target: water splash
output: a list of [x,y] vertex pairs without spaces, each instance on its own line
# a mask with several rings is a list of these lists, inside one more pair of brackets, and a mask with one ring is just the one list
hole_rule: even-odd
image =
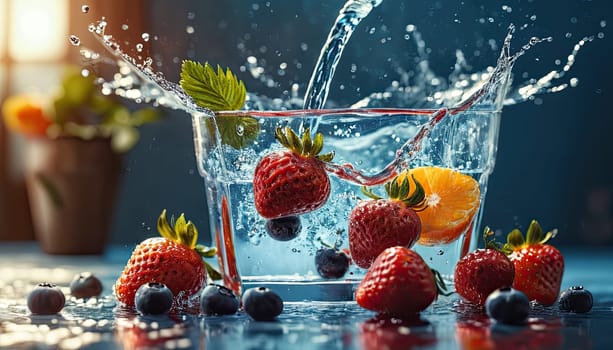
[[[413,139],[407,140],[397,152],[395,158],[381,171],[375,174],[364,173],[348,164],[327,164],[327,170],[339,177],[361,185],[373,185],[385,182],[403,170],[407,168],[432,129],[444,118],[471,109],[499,111],[503,105],[516,104],[532,99],[539,94],[559,91],[570,85],[576,84],[576,79],[553,86],[555,82],[563,77],[571,68],[579,51],[591,38],[582,39],[575,47],[562,71],[553,71],[538,79],[532,80],[509,91],[512,78],[512,68],[517,60],[538,43],[552,41],[551,37],[541,38],[533,37],[514,54],[511,50],[511,42],[516,29],[515,25],[510,25],[496,65],[477,73],[468,72],[468,65],[461,51],[456,51],[456,63],[448,78],[437,76],[429,66],[425,41],[413,25],[407,25],[407,32],[413,37],[416,44],[419,61],[411,80],[404,73],[403,87],[395,81],[389,89],[381,93],[375,93],[353,104],[351,108],[362,108],[364,113],[378,110],[383,113],[399,114],[408,112],[395,109],[379,110],[388,106],[407,106],[430,109],[410,112],[429,113],[431,118],[421,128]],[[210,111],[197,106],[178,84],[167,81],[161,73],[156,73],[152,68],[153,61],[149,56],[140,62],[123,52],[112,36],[105,33],[106,21],[103,17],[98,23],[90,25],[89,29],[108,51],[119,60],[119,72],[112,81],[102,83],[103,92],[112,93],[134,100],[186,111],[191,114],[206,114],[216,118]],[[304,105],[319,109],[323,107],[336,65],[353,29],[380,1],[350,1],[346,4],[333,27],[328,41],[323,49],[305,96]],[[263,117],[276,114],[273,112],[257,112],[263,110],[285,110],[298,108],[296,101],[298,88],[296,84],[290,100],[271,99],[252,93],[248,94],[246,105],[249,115]],[[312,133],[317,129],[317,118],[312,117],[327,111],[299,110],[295,114],[310,118]],[[248,59],[249,67],[257,71],[255,77],[264,75],[264,68],[258,66],[257,59],[251,55]]]
[[384,0],[349,0],[341,10],[331,30],[324,46],[321,51],[316,65],[313,72],[305,95],[303,109],[320,109],[324,107],[327,97],[332,79],[343,51],[348,41],[359,23],[371,12],[373,8],[379,5]]

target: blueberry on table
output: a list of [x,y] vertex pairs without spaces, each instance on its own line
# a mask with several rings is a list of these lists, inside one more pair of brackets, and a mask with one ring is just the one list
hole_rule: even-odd
[[276,240],[281,241],[288,241],[293,239],[297,237],[302,227],[300,217],[296,216],[287,216],[279,218],[267,220],[265,226],[266,230],[271,237]]
[[173,301],[173,293],[167,286],[161,283],[154,282],[150,283],[146,283],[140,286],[136,292],[134,302],[137,311],[142,314],[157,315],[167,313],[171,308]]
[[494,291],[487,297],[485,305],[487,315],[498,322],[506,324],[520,324],[524,323],[528,316],[530,311],[530,302],[525,294],[518,290],[511,288],[502,288]]
[[270,289],[265,287],[255,287],[257,288],[252,288],[245,291],[242,297],[242,301],[245,312],[255,320],[258,321],[272,321],[279,315],[280,315],[283,309],[283,302],[279,295]]
[[28,307],[33,314],[48,315],[55,314],[61,311],[65,304],[65,297],[63,293],[56,285],[49,283],[40,283],[28,294],[27,303]]
[[329,279],[339,278],[343,277],[349,268],[350,260],[346,253],[333,248],[321,248],[316,253],[315,258],[315,262],[318,273],[324,278]]
[[89,272],[84,272],[77,275],[73,279],[70,284],[70,289],[71,295],[77,298],[88,298],[95,297],[99,296],[102,292],[103,287],[101,282],[96,276]]
[[588,312],[592,309],[593,303],[593,298],[592,294],[588,290],[583,288],[583,286],[573,286],[568,289],[564,291],[560,294],[559,304],[559,308],[561,311],[577,313],[584,313]]
[[215,284],[210,284],[205,287],[200,296],[200,309],[203,314],[208,316],[211,315],[231,315],[237,313],[239,306],[239,301],[235,294],[229,289],[223,286]]

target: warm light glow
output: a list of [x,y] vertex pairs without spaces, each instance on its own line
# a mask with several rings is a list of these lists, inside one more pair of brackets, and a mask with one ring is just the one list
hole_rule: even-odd
[[6,26],[5,24],[7,19],[6,16],[5,4],[4,3],[0,3],[0,60],[3,56],[4,58],[6,43],[5,45],[6,33]]
[[68,0],[11,0],[10,13],[9,44],[8,48],[10,57],[18,62],[49,61],[61,59],[65,56],[69,45],[68,38]]

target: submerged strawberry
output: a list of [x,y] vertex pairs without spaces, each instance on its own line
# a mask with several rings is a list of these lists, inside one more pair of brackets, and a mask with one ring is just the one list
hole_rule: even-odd
[[203,261],[202,257],[211,257],[216,254],[216,250],[196,244],[198,235],[195,225],[190,221],[186,221],[183,215],[178,218],[173,228],[169,224],[166,218],[166,210],[164,210],[158,219],[157,228],[162,237],[150,238],[136,246],[128,262],[114,287],[114,291],[117,298],[121,303],[127,306],[134,306],[134,299],[136,292],[142,284],[156,282],[166,285],[172,292],[176,299],[180,301],[185,300],[197,293],[202,287],[205,281],[207,270],[213,279],[217,279],[218,273]]
[[319,154],[323,147],[323,135],[318,132],[312,140],[308,127],[300,139],[289,127],[283,128],[278,127],[275,132],[276,139],[289,150],[274,152],[267,155],[256,166],[254,177],[254,189],[255,207],[261,216],[268,219],[273,219],[293,215],[303,214],[320,208],[326,201],[330,193],[330,181],[324,167],[324,162],[332,161],[333,153]]
[[564,260],[560,251],[551,245],[545,244],[556,232],[551,231],[544,235],[541,227],[536,220],[533,220],[528,228],[525,241],[521,232],[517,229],[513,230],[507,237],[507,243],[502,247],[502,251],[508,254],[509,259],[513,262],[515,270],[514,288],[523,292],[528,296],[529,300],[533,300],[545,306],[553,305],[559,295],[564,268]]
[[359,305],[367,309],[391,316],[406,318],[414,318],[434,301],[439,293],[443,294],[446,288],[442,279],[438,273],[430,269],[421,256],[414,251],[402,246],[387,248],[377,257],[356,290],[356,300]]
[[415,211],[424,208],[425,193],[421,184],[414,179],[416,190],[410,195],[410,183],[406,174],[402,174],[385,185],[389,200],[377,196],[370,189],[362,188],[363,193],[372,199],[359,202],[350,214],[348,232],[351,256],[355,264],[363,268],[368,268],[376,257],[386,248],[397,246],[412,247],[419,238],[421,230],[421,222]]

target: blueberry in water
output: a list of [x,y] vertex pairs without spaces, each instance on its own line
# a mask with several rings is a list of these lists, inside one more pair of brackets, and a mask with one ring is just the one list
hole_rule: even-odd
[[568,289],[564,291],[560,294],[559,305],[559,309],[566,312],[583,313],[589,312],[592,308],[593,304],[593,298],[592,294],[588,290],[583,288],[583,286],[573,286]]
[[321,248],[316,253],[315,258],[315,262],[318,273],[324,278],[330,279],[343,277],[349,268],[350,260],[346,253],[332,248]]
[[48,315],[55,314],[61,311],[65,304],[65,297],[63,293],[56,285],[49,283],[40,283],[28,294],[27,303],[28,307],[33,314]]
[[167,313],[171,308],[173,301],[173,295],[171,290],[164,284],[155,282],[147,283],[140,286],[135,295],[135,301],[136,310],[142,314],[157,315]]
[[258,321],[272,321],[279,315],[280,315],[283,309],[283,302],[279,295],[270,289],[265,287],[255,287],[257,288],[252,288],[245,291],[242,297],[242,301],[245,312],[255,320]]
[[502,288],[494,291],[487,297],[485,305],[486,311],[489,317],[501,323],[508,324],[522,324],[528,317],[530,310],[530,303],[526,295],[522,292],[512,288]]
[[205,287],[200,296],[200,306],[201,312],[205,315],[231,315],[237,313],[239,306],[239,300],[231,290],[223,286],[215,284],[210,284]]
[[289,216],[285,217],[280,218],[267,220],[265,225],[267,233],[274,239],[280,241],[288,241],[293,239],[297,237],[302,227],[300,217],[296,216]]
[[89,272],[84,272],[79,274],[74,277],[70,284],[70,289],[71,295],[77,298],[88,298],[95,297],[99,296],[102,292],[102,283],[96,276]]

